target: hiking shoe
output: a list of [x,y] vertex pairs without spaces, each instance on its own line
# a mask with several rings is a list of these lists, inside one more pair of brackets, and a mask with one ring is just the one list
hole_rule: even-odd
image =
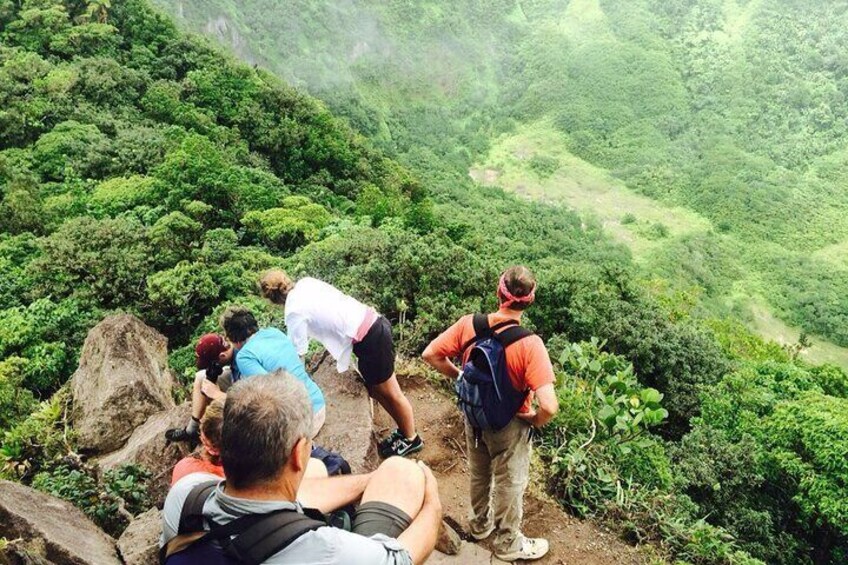
[[173,428],[166,430],[165,435],[167,444],[175,442],[185,442],[189,443],[190,449],[194,450],[197,446],[199,442],[199,431],[194,433],[189,432],[184,428]]
[[482,541],[489,537],[493,532],[496,526],[492,525],[480,533],[475,533],[469,529],[469,536],[476,541]]
[[402,434],[398,434],[391,443],[387,445],[385,449],[381,449],[379,453],[381,457],[386,458],[393,456],[407,456],[422,450],[424,443],[419,434],[412,440],[407,440]]
[[549,544],[547,540],[543,538],[530,538],[522,537],[522,543],[519,550],[514,552],[503,554],[494,553],[499,560],[510,562],[518,560],[533,560],[541,558],[549,552]]
[[379,442],[378,447],[378,453],[383,457],[388,457],[382,454],[388,452],[395,441],[404,437],[399,429],[395,429],[390,435]]

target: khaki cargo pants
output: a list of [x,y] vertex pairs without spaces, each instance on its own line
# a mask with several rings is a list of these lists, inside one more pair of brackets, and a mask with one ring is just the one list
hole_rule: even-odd
[[471,512],[469,517],[471,533],[482,534],[494,525],[493,547],[496,553],[501,554],[520,550],[522,537],[520,529],[523,515],[523,497],[528,481],[531,449],[530,424],[516,417],[504,428],[496,432],[487,430],[476,432],[466,421],[465,426],[470,478]]

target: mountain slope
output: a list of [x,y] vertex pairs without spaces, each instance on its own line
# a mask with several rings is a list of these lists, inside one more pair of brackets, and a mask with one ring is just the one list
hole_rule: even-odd
[[[825,251],[848,241],[848,200],[843,179],[848,86],[843,55],[847,12],[839,2],[825,5],[797,0],[727,1],[703,0],[672,4],[654,1],[544,0],[488,3],[456,2],[447,11],[440,2],[292,2],[282,7],[256,1],[240,2],[183,0],[161,5],[194,29],[210,32],[242,53],[319,97],[382,147],[424,175],[434,166],[421,152],[430,152],[455,171],[483,158],[493,138],[518,124],[551,123],[560,134],[555,144],[621,180],[628,188],[668,205],[688,208],[712,222],[712,231],[723,235],[720,264],[734,263],[743,281],[732,289],[701,288],[709,314],[734,313],[755,328],[752,304],[764,301],[785,321],[838,345],[847,346],[848,268]],[[644,261],[646,275],[669,277],[672,283],[690,287],[693,281],[669,272],[662,262]],[[730,272],[714,272],[712,278],[731,278]],[[712,267],[689,264],[689,271]],[[696,245],[711,245],[701,236]]]
[[[65,387],[87,330],[108,311],[133,311],[170,337],[170,363],[188,385],[193,371],[193,339],[217,328],[218,313],[230,303],[248,304],[264,324],[281,324],[280,312],[257,298],[258,273],[272,265],[325,279],[375,307],[393,321],[400,354],[413,355],[460,314],[495,308],[494,284],[505,265],[521,262],[533,268],[539,280],[539,296],[524,322],[545,340],[555,364],[561,411],[537,439],[547,483],[561,505],[579,516],[595,516],[631,539],[647,541],[668,558],[705,563],[750,563],[841,562],[848,551],[844,496],[847,374],[833,367],[810,367],[791,350],[762,341],[729,320],[703,320],[693,297],[664,280],[647,280],[627,248],[610,240],[600,223],[557,205],[534,202],[471,182],[467,171],[496,136],[540,124],[507,117],[529,91],[503,81],[524,71],[515,42],[552,12],[545,1],[493,5],[459,3],[451,11],[430,2],[373,5],[371,13],[401,21],[396,28],[377,27],[387,38],[379,53],[360,45],[354,63],[372,79],[329,100],[357,127],[352,129],[322,104],[261,70],[224,55],[199,38],[183,34],[143,1],[0,0],[0,204],[5,220],[0,236],[0,396],[0,474],[63,494],[99,520],[112,515],[98,489],[128,488],[67,465],[80,459],[67,413]],[[298,43],[321,27],[317,16],[364,5],[300,2]],[[562,162],[588,178],[613,179],[617,190],[627,179],[581,157],[577,148],[566,145]],[[581,3],[592,26],[605,26],[614,13],[607,3]],[[528,158],[534,175],[559,178],[558,160],[542,155]],[[338,64],[333,50],[344,43],[325,41],[318,69]],[[540,33],[576,33],[558,19],[537,27]],[[384,52],[395,57],[379,73],[366,57]],[[719,244],[706,248],[718,262],[724,261]],[[655,113],[664,106],[653,101],[640,111]],[[412,70],[435,70],[422,81]]]

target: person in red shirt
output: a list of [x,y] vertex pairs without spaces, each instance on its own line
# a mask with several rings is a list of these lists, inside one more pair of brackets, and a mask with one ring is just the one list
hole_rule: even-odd
[[[171,486],[182,478],[193,473],[208,473],[224,477],[224,470],[220,457],[221,434],[223,425],[224,399],[219,399],[211,402],[206,409],[200,423],[199,432],[199,437],[202,447],[198,452],[192,453],[182,459],[177,463],[172,471]],[[327,468],[321,460],[310,457],[304,479],[324,478],[328,476]]]
[[[549,546],[544,538],[525,538],[520,529],[523,512],[523,497],[529,477],[531,427],[540,428],[549,422],[559,408],[554,386],[555,379],[549,355],[540,337],[533,335],[512,343],[505,351],[507,373],[516,390],[530,390],[525,403],[507,426],[499,431],[476,430],[466,421],[466,440],[470,474],[471,513],[469,532],[477,540],[485,539],[494,532],[493,546],[496,557],[505,561],[538,559],[547,553]],[[473,315],[463,317],[430,343],[422,354],[423,360],[450,379],[457,379],[461,370],[450,360],[461,356],[461,366],[466,363],[472,347],[462,348],[474,338]],[[531,271],[524,266],[512,266],[500,278],[497,294],[499,303],[499,311],[488,314],[489,327],[508,321],[520,322],[524,311],[535,300],[536,282]]]

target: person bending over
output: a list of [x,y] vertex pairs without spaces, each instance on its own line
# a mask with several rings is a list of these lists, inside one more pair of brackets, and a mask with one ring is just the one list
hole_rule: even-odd
[[[222,314],[221,323],[228,340],[235,349],[234,364],[240,379],[250,379],[255,376],[266,374],[283,369],[305,385],[314,411],[312,438],[318,434],[325,421],[326,413],[324,396],[317,384],[310,378],[292,342],[287,335],[278,329],[272,327],[259,329],[257,321],[250,311],[241,307],[230,307]],[[227,395],[218,386],[206,379],[202,384],[202,393],[210,399],[223,398]]]
[[196,365],[197,369],[193,385],[191,408],[191,416],[185,428],[173,428],[166,431],[165,435],[167,442],[183,441],[188,442],[193,449],[200,439],[199,432],[201,420],[209,403],[209,399],[202,391],[203,383],[208,379],[216,384],[220,391],[226,392],[233,382],[238,379],[238,375],[232,368],[234,350],[221,335],[210,333],[202,336],[197,343],[195,350]]
[[[549,422],[558,409],[558,402],[554,388],[554,375],[547,351],[540,337],[528,333],[505,348],[506,375],[516,391],[529,391],[518,411],[505,427],[497,431],[474,428],[466,417],[466,447],[469,461],[471,506],[470,533],[477,540],[484,539],[494,532],[493,547],[496,557],[505,561],[537,559],[545,555],[549,548],[547,540],[526,538],[520,531],[523,511],[523,496],[528,481],[531,449],[530,436],[531,427],[540,428]],[[482,334],[478,334],[474,315],[464,316],[429,344],[422,355],[425,361],[448,378],[455,379],[460,376],[460,370],[450,360],[461,356],[463,367],[468,360],[474,343],[487,332],[504,333],[510,331],[514,336],[523,313],[535,298],[536,283],[532,273],[524,266],[513,266],[501,275],[497,292],[499,309],[479,320],[485,327]],[[539,407],[534,409],[532,403],[534,395]]]
[[394,372],[395,353],[390,322],[374,310],[326,283],[314,278],[303,278],[295,283],[284,271],[274,270],[266,273],[259,282],[263,296],[276,304],[284,306],[287,331],[299,355],[307,354],[309,338],[319,341],[337,362],[337,369],[340,373],[349,369],[352,352],[357,358],[359,371],[371,397],[375,398],[396,422],[397,428],[391,435],[380,442],[378,450],[382,457],[397,455],[406,456],[423,449],[423,441],[416,431],[413,408],[401,389]]
[[[178,481],[169,492],[163,510],[161,545],[167,565],[213,562],[213,557],[240,546],[242,536],[250,537],[259,522],[268,518],[305,521],[307,515],[317,519],[306,528],[296,528],[298,533],[273,536],[263,544],[270,554],[260,561],[267,564],[308,563],[365,565],[423,563],[434,549],[441,520],[441,508],[436,481],[428,467],[398,457],[388,458],[374,473],[308,480],[314,487],[305,493],[303,478],[309,461],[313,412],[308,394],[302,383],[282,372],[275,372],[266,378],[243,380],[230,390],[225,401],[220,455],[227,479],[209,487],[203,484],[217,475],[194,473]],[[349,531],[324,525],[308,507],[327,512],[358,501],[359,506]],[[197,532],[187,527],[180,531],[181,517],[186,499],[198,497],[204,487],[212,489],[200,500],[202,510]],[[270,547],[282,543],[283,548]]]

